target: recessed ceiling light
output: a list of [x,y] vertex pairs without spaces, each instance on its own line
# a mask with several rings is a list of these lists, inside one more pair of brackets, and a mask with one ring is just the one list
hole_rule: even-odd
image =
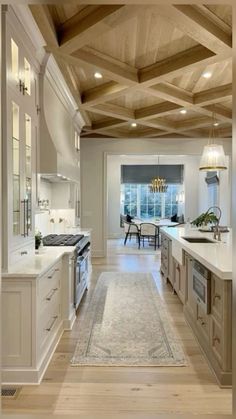
[[99,72],[95,72],[94,77],[97,79],[101,79],[103,77],[101,73]]
[[133,128],[137,127],[137,123],[133,122],[132,124],[131,122],[131,127],[133,127]]
[[212,77],[212,73],[208,71],[207,71],[203,73],[202,76],[207,79],[211,78]]
[[180,112],[182,114],[186,114],[187,112],[187,110],[185,109],[181,109]]
[[219,122],[215,122],[214,124],[213,122],[213,126],[217,127],[218,125],[219,127]]

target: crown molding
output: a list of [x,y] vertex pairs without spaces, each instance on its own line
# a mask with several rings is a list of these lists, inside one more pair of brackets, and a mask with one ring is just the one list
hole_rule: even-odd
[[7,8],[12,18],[17,19],[25,33],[31,41],[35,57],[34,57],[40,66],[42,71],[48,78],[54,89],[66,107],[72,118],[76,129],[79,133],[85,124],[85,122],[79,111],[78,106],[73,97],[57,64],[53,56],[45,52],[45,48],[46,42],[37,25],[27,4],[13,4]]

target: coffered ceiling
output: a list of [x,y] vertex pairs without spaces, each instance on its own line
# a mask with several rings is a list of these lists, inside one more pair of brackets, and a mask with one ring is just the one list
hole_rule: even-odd
[[[53,54],[82,113],[86,123],[82,133],[83,137],[112,137],[116,138],[139,137],[175,137],[198,138],[207,136],[212,125],[212,114],[215,114],[215,133],[220,137],[231,137],[232,101],[232,42],[231,5],[206,5],[202,6],[188,5],[81,5],[72,4],[60,5],[31,5],[30,9],[46,41],[46,50]],[[94,73],[99,73],[102,78],[96,78]]]

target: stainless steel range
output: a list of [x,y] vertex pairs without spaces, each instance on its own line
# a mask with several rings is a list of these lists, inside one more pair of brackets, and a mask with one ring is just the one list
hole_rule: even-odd
[[68,234],[50,234],[50,235],[43,237],[43,246],[75,246],[74,256],[72,258],[74,266],[73,268],[74,272],[74,305],[76,309],[77,309],[80,302],[86,289],[88,289],[89,260],[90,250],[90,243],[89,238],[90,237],[78,234],[76,235]]

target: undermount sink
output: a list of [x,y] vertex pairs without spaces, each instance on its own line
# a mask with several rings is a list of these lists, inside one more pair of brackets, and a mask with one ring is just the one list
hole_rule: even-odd
[[183,237],[181,238],[191,243],[214,243],[216,242],[207,238],[201,237]]

